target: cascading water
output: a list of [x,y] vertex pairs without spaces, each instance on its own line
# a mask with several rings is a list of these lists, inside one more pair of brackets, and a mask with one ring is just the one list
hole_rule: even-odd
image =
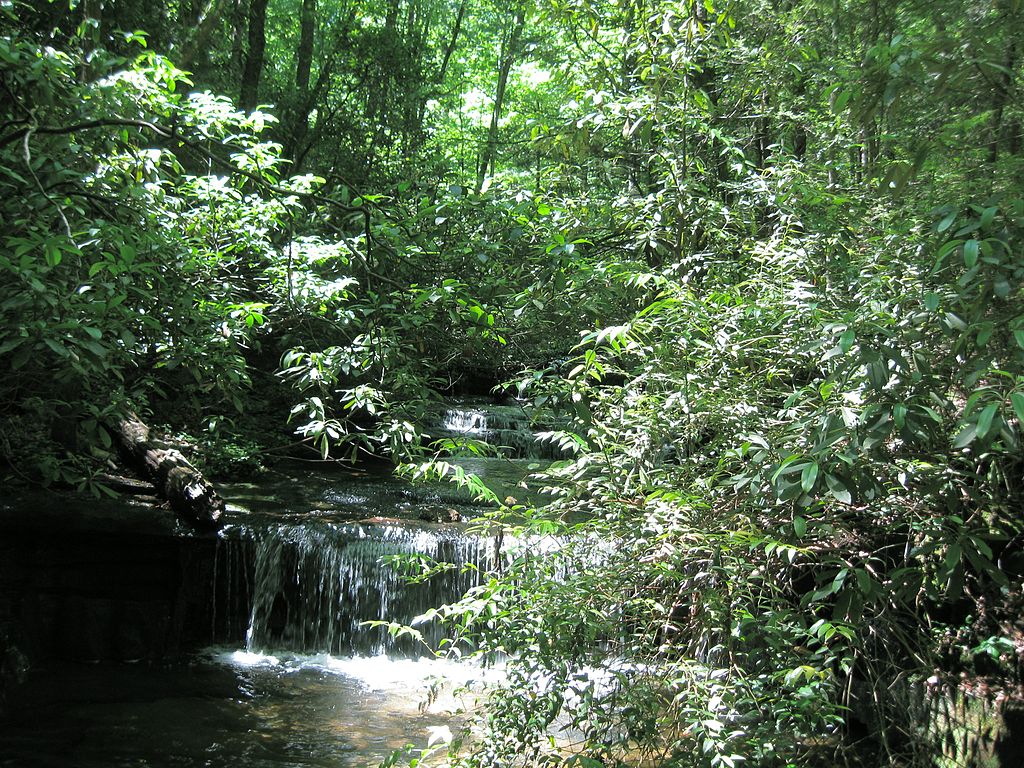
[[539,459],[554,459],[562,457],[562,452],[557,446],[540,441],[534,431],[529,417],[521,405],[502,405],[472,400],[467,400],[453,404],[445,410],[440,419],[439,436],[451,439],[467,438],[481,441],[493,446],[503,456],[516,458]]
[[[249,529],[244,533],[251,538],[251,603],[245,641],[247,651],[283,650],[310,653],[417,656],[439,645],[443,630],[431,622],[420,627],[425,645],[408,636],[394,638],[384,626],[366,626],[363,622],[382,621],[407,625],[428,609],[456,599],[477,583],[479,573],[490,567],[494,554],[494,542],[468,535],[455,527],[422,525],[412,522],[370,524],[318,522],[300,524],[273,525],[257,530]],[[450,568],[421,583],[409,584],[399,569],[386,561],[393,556],[424,556],[435,562],[448,564]]]
[[[417,488],[390,474],[297,465],[250,482],[220,488],[228,502],[225,528],[218,539],[180,539],[173,530],[134,530],[111,545],[110,572],[123,595],[112,597],[102,571],[91,575],[89,600],[69,596],[67,626],[110,636],[119,653],[86,655],[92,645],[80,639],[81,654],[98,664],[51,664],[32,669],[25,696],[8,710],[14,718],[0,725],[0,763],[106,768],[111,765],[250,766],[261,768],[309,765],[345,767],[376,763],[407,743],[425,746],[438,728],[458,727],[461,712],[473,706],[473,697],[456,699],[455,682],[472,685],[502,672],[465,663],[422,657],[442,640],[441,626],[420,624],[424,644],[363,623],[373,621],[407,624],[428,609],[457,599],[495,565],[497,541],[468,534],[460,524],[420,523],[420,514],[450,511],[465,519],[480,512],[470,498],[447,487]],[[486,408],[463,416],[453,406],[451,434],[512,444],[511,432],[532,443],[523,415],[503,421]],[[523,479],[535,464],[496,458],[462,459],[466,469],[482,476],[503,497],[528,495]],[[412,585],[386,560],[391,556],[426,557],[452,567]],[[63,575],[69,559],[96,550],[69,536],[67,547],[53,549],[54,568]],[[179,624],[190,626],[188,648],[161,642],[162,631]],[[154,655],[168,649],[160,664],[110,664],[104,658],[145,658],[147,638]],[[47,593],[25,604],[63,605]],[[131,553],[131,579],[124,583],[126,553]],[[137,521],[138,510],[125,509],[124,520]],[[152,621],[129,623],[124,617],[151,617]],[[502,558],[516,545],[506,538]]]
[[488,429],[488,423],[487,414],[481,410],[453,409],[446,410],[442,421],[444,428],[454,433],[470,435],[478,435],[486,433]]

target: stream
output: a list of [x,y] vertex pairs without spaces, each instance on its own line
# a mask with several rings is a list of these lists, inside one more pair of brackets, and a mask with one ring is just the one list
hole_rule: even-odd
[[[363,624],[368,621],[407,623],[428,608],[458,598],[494,560],[496,541],[466,534],[462,523],[423,523],[420,516],[471,518],[481,510],[464,494],[449,486],[416,487],[387,473],[294,465],[254,482],[220,486],[228,506],[223,530],[215,537],[197,536],[166,520],[166,513],[118,502],[90,504],[87,511],[36,500],[5,507],[0,523],[8,532],[0,546],[0,631],[18,636],[34,658],[8,696],[0,724],[0,766],[274,766],[371,766],[409,744],[421,748],[459,726],[464,711],[498,670],[433,658],[423,643]],[[531,439],[507,419],[491,429],[484,406],[446,412],[445,430],[479,439],[498,437],[516,456]],[[466,459],[466,469],[482,476],[501,495],[522,495],[521,481],[537,460],[506,458]],[[421,554],[455,566],[422,584],[408,585],[385,558]],[[436,626],[421,625],[426,646],[436,647],[443,637]],[[4,664],[17,667],[19,656],[8,653]]]

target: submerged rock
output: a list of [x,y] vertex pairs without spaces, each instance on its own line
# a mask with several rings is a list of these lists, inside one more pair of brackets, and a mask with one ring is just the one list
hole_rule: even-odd
[[462,516],[460,512],[452,507],[428,508],[421,509],[419,519],[426,522],[441,523],[453,523],[462,521]]

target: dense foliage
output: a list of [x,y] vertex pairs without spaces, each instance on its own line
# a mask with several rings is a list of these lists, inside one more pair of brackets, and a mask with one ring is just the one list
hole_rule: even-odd
[[37,479],[90,485],[110,446],[103,422],[128,407],[151,412],[174,428],[268,449],[285,421],[325,457],[368,453],[413,462],[418,473],[446,474],[423,430],[438,394],[482,380],[524,400],[572,457],[536,478],[553,500],[539,510],[506,499],[485,522],[517,545],[480,588],[432,615],[456,630],[451,652],[507,655],[509,676],[454,759],[473,765],[574,761],[590,766],[647,760],[670,765],[933,764],[952,728],[930,709],[965,680],[996,687],[1021,678],[1021,443],[1024,426],[1024,217],[1020,35],[1024,14],[1019,1],[961,2],[626,0],[613,2],[272,0],[148,3],[0,3],[0,199],[4,244],[0,257],[0,452],[18,471]]

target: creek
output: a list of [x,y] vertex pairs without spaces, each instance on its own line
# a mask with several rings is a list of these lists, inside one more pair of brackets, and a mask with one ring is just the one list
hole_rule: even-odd
[[[121,502],[78,503],[34,494],[3,503],[0,516],[0,644],[7,677],[17,681],[0,690],[0,766],[372,766],[409,743],[420,747],[459,724],[461,714],[495,670],[431,657],[424,644],[363,622],[408,622],[428,608],[458,598],[494,560],[497,541],[467,534],[461,523],[426,523],[419,518],[470,518],[482,511],[464,494],[447,486],[415,487],[390,473],[294,465],[254,482],[220,486],[228,505],[225,528],[216,536],[193,534],[160,510]],[[443,418],[445,434],[498,442],[521,456],[532,437],[503,414],[497,427],[488,424],[486,406],[449,409]],[[521,495],[531,459],[506,458],[470,459],[463,463],[503,495]],[[425,555],[455,567],[423,583],[409,585],[387,561],[394,555]],[[435,648],[443,636],[437,626],[423,625],[425,643]]]

